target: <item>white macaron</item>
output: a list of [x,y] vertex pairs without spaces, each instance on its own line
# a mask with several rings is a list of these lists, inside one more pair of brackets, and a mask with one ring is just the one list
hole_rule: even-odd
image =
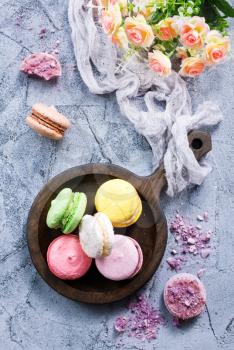
[[107,256],[111,253],[112,246],[114,241],[114,233],[112,224],[107,215],[101,212],[97,212],[94,216],[89,215],[85,215],[82,220],[79,229],[79,233],[80,241],[82,248],[87,255],[92,258],[102,257]]

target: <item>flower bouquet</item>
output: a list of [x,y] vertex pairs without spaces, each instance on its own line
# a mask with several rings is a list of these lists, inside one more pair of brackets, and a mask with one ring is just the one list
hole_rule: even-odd
[[121,62],[123,67],[133,56],[137,56],[140,60],[144,60],[152,71],[161,76],[167,76],[171,74],[173,63],[176,68],[176,63],[181,62],[180,67],[179,74],[183,76],[196,77],[202,73],[208,67],[212,67],[226,60],[230,51],[230,42],[227,33],[228,24],[226,20],[226,16],[234,16],[234,9],[224,0],[187,0],[99,0],[99,5],[101,8],[101,22],[103,30],[107,34],[114,44],[121,48],[123,53]]
[[[181,191],[190,183],[200,185],[212,168],[207,163],[199,164],[193,154],[189,146],[187,135],[190,130],[217,125],[222,119],[222,113],[213,101],[205,101],[205,95],[199,97],[204,100],[199,106],[195,103],[197,109],[193,111],[193,106],[186,82],[181,76],[196,77],[209,67],[213,67],[226,60],[230,52],[230,44],[227,32],[228,25],[227,16],[234,16],[234,10],[226,0],[98,0],[69,0],[69,20],[72,31],[72,37],[77,64],[81,77],[92,93],[99,94],[115,93],[120,112],[132,123],[137,131],[145,137],[152,149],[152,161],[154,170],[163,162],[167,180],[167,194],[171,196]],[[198,90],[194,96],[199,96]]]

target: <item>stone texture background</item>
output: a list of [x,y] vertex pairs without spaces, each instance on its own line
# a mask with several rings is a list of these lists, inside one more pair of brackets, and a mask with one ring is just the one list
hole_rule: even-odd
[[[26,243],[26,222],[29,209],[36,194],[49,179],[68,167],[91,162],[113,163],[121,165],[141,175],[151,173],[151,151],[145,139],[135,132],[134,128],[119,112],[114,96],[94,96],[88,92],[77,71],[73,69],[75,62],[67,17],[67,0],[0,0],[0,124],[0,171],[1,175],[0,192],[1,233],[0,238],[0,349],[9,350],[25,350],[66,349],[83,350],[116,349],[119,340],[113,329],[113,321],[118,314],[125,313],[128,300],[105,306],[90,306],[67,300],[49,288],[40,278],[32,265]],[[234,160],[233,156],[234,138],[233,124],[234,90],[233,62],[231,61],[215,70],[210,70],[198,80],[191,81],[189,86],[195,105],[207,99],[218,102],[223,111],[225,119],[217,130],[213,130],[213,153],[208,157],[214,168],[213,172],[201,187],[189,189],[174,199],[163,198],[163,207],[169,220],[177,210],[193,218],[207,210],[210,216],[208,227],[214,230],[214,252],[205,262],[195,258],[183,270],[195,273],[203,265],[207,270],[203,278],[208,294],[207,310],[197,319],[179,328],[174,328],[161,300],[163,285],[172,274],[165,261],[174,245],[173,238],[169,235],[168,248],[161,266],[153,278],[143,290],[156,308],[160,308],[166,317],[167,326],[160,329],[158,339],[150,343],[142,342],[129,338],[124,338],[124,349],[159,349],[214,350],[219,349],[230,350],[234,348],[234,241],[233,237],[234,217]],[[24,120],[32,104],[37,101],[54,104],[71,119],[72,127],[62,142],[58,143],[39,137],[25,125]],[[56,82],[45,82],[27,77],[19,72],[20,61],[31,52],[52,49],[57,40],[61,41],[59,56],[63,67],[63,76]],[[44,39],[39,39],[39,32],[44,27],[48,29]]]

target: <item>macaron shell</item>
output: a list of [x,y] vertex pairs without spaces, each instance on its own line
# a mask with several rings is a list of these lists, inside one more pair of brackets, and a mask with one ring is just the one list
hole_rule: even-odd
[[[175,275],[168,280],[165,286],[164,291],[164,302],[169,312],[174,316],[180,319],[186,320],[187,319],[192,318],[197,316],[204,310],[206,301],[206,292],[205,288],[203,284],[196,276],[189,273],[180,273]],[[183,298],[179,295],[177,301],[169,295],[169,288],[175,288],[175,290],[178,294],[178,287],[179,283],[185,284],[191,287],[192,292],[188,295],[188,307],[183,306]],[[199,296],[199,298],[196,302],[194,307],[190,307],[189,303],[191,303],[189,299],[191,294],[191,299],[195,294]],[[182,303],[182,308],[181,306]]]
[[106,214],[99,212],[94,215],[94,217],[100,226],[101,229],[103,234],[103,247],[102,256],[108,256],[111,252],[114,241],[114,232],[112,224],[110,220]]
[[63,233],[67,234],[73,232],[78,226],[85,212],[87,205],[87,198],[85,194],[83,193],[75,193],[73,199],[72,205],[67,209],[70,211],[66,220],[64,220],[64,221],[62,229]]
[[48,212],[46,222],[48,227],[53,228],[58,228],[60,225],[64,215],[66,211],[73,199],[73,194],[71,189],[69,188],[65,188],[59,192],[55,199],[51,201],[51,206]]
[[116,227],[120,227],[118,228],[124,227],[128,227],[132,225],[137,222],[142,212],[142,204],[141,200],[139,200],[139,204],[134,214],[133,214],[132,218],[129,219],[129,220],[121,222],[117,222],[113,223],[113,226]]
[[139,255],[137,250],[133,242],[128,237],[121,235],[114,235],[114,242],[110,256],[95,259],[96,266],[100,273],[105,277],[111,280],[118,281],[127,279],[131,277],[135,272],[138,265],[139,259]]
[[114,227],[125,227],[130,225],[138,219],[140,214],[140,210],[139,209],[141,201],[139,196],[135,188],[128,182],[124,180],[120,179],[114,179],[106,182],[101,185],[98,190],[95,197],[95,205],[98,212],[103,212],[108,216],[112,223]]
[[138,264],[135,271],[131,277],[129,278],[131,278],[138,274],[142,267],[143,263],[143,253],[141,248],[138,242],[134,239],[130,237],[129,237],[133,242],[138,252],[139,260],[138,259]]
[[70,122],[63,114],[59,113],[55,106],[48,106],[42,103],[37,103],[32,106],[32,113],[38,114],[60,125],[65,129],[69,128],[71,124],[70,123]]
[[78,237],[74,235],[62,235],[53,240],[50,245],[47,252],[47,260],[48,266],[51,272],[56,276],[61,279],[66,280],[72,280],[77,279],[83,276],[89,269],[91,265],[92,261],[84,252],[81,247],[80,242]]
[[102,256],[103,248],[103,236],[102,231],[97,221],[93,216],[89,215],[85,215],[82,220],[79,229],[79,233],[80,241],[82,248],[89,257],[93,258]]

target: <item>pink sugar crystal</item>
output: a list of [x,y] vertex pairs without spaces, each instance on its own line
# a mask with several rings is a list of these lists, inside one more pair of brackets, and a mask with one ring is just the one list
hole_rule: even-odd
[[210,255],[211,251],[211,249],[207,248],[206,249],[202,249],[200,254],[203,259],[204,257],[204,259],[208,257]]
[[129,305],[129,309],[131,313],[130,317],[127,318],[122,316],[118,317],[115,321],[115,329],[119,332],[126,332],[127,336],[136,338],[140,340],[147,340],[149,341],[155,339],[157,335],[160,326],[165,324],[165,320],[159,311],[153,308],[153,307],[146,298],[142,296],[138,298],[136,302],[131,302]]
[[117,331],[120,332],[124,332],[126,330],[128,322],[128,319],[125,317],[120,317],[122,316],[116,318],[114,326]]
[[177,271],[181,270],[183,263],[187,260],[183,257],[170,257],[166,260],[172,271],[173,270]]
[[[210,240],[212,232],[210,231],[203,231],[201,226],[189,224],[181,215],[177,214],[172,221],[170,226],[170,230],[174,237],[176,242],[180,245],[182,249],[181,254],[185,254],[189,253],[195,255],[200,254],[204,258],[208,257],[211,252]],[[198,216],[200,221],[204,220],[202,216]]]
[[206,270],[205,268],[202,268],[198,270],[197,275],[198,278],[201,278],[204,274]]
[[34,53],[24,59],[21,65],[21,71],[22,71],[27,74],[37,76],[46,80],[48,80],[61,76],[61,66],[58,60],[54,55],[46,53]]
[[172,255],[176,255],[177,253],[177,252],[174,248],[171,252]]

